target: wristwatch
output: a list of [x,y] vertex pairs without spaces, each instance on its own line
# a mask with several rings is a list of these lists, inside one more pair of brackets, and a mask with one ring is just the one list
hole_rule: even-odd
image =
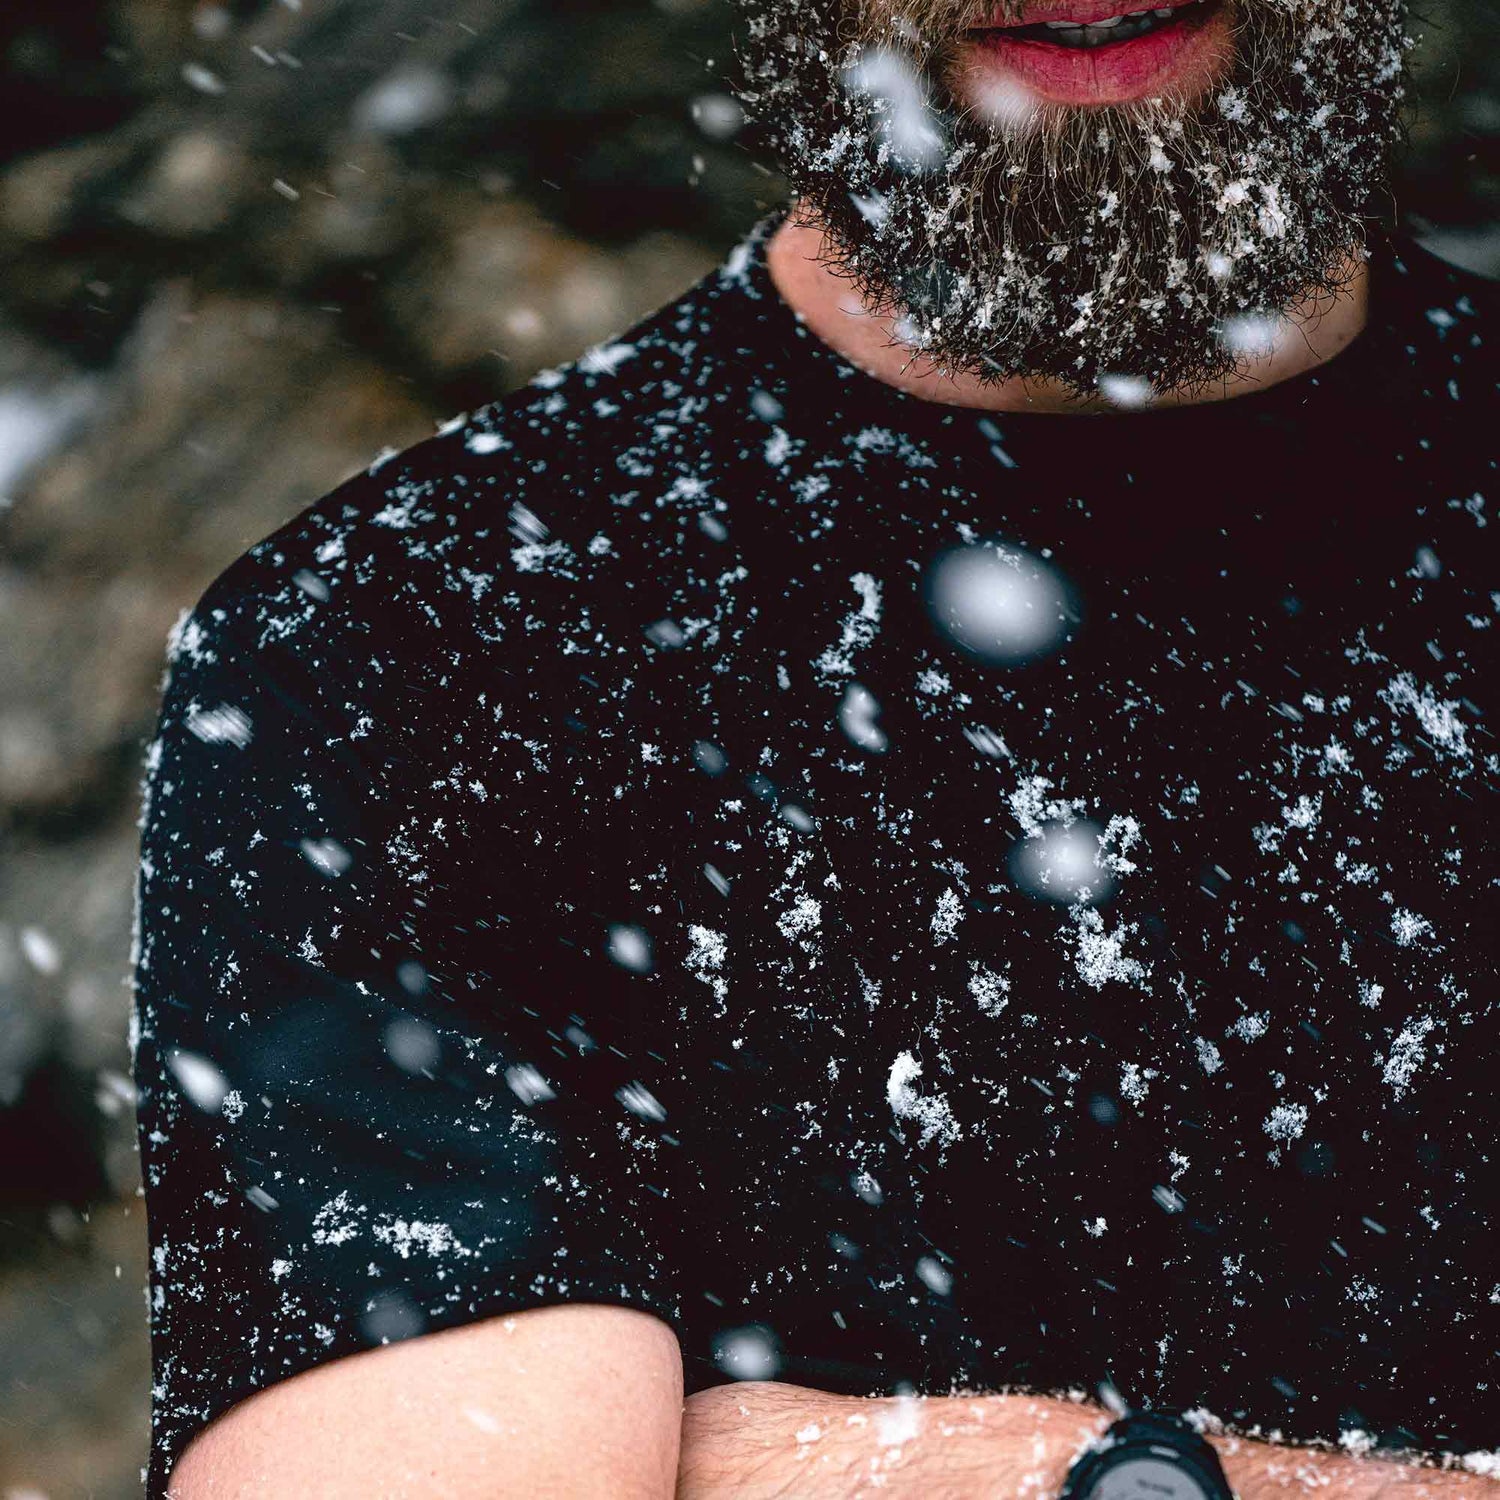
[[1108,1428],[1099,1441],[1075,1462],[1064,1483],[1060,1500],[1233,1500],[1233,1495],[1215,1449],[1182,1418],[1163,1413],[1139,1412],[1127,1414]]

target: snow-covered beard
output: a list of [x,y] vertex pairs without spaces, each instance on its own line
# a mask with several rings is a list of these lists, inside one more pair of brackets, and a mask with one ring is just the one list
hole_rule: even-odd
[[953,69],[964,31],[993,15],[993,0],[738,0],[749,21],[741,48],[744,101],[763,126],[801,203],[831,232],[832,264],[875,310],[896,315],[898,340],[942,368],[992,382],[1016,375],[1052,376],[1081,392],[1116,391],[1127,401],[1155,389],[1192,389],[1241,368],[1300,297],[1333,291],[1348,275],[1396,139],[1406,38],[1404,0],[1233,0],[1235,58],[1223,81],[1193,106],[1169,99],[1090,108],[1039,104],[1023,95],[997,98],[984,112],[960,102]]

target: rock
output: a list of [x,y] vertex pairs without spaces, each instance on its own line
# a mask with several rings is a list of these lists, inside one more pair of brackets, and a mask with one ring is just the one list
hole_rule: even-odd
[[381,296],[392,327],[421,355],[434,380],[449,382],[472,373],[482,385],[486,374],[498,391],[623,329],[707,272],[716,259],[701,247],[669,234],[652,234],[613,254],[560,231],[533,208],[516,200],[485,203],[463,193],[435,193],[425,219],[435,228],[429,245],[382,287]]
[[9,1261],[0,1282],[0,1392],[4,1392],[6,1424],[21,1437],[0,1447],[0,1493],[17,1500],[24,1496],[90,1496],[97,1500],[129,1500],[140,1495],[150,1377],[144,1329],[145,1239],[142,1204],[128,1199],[82,1215],[64,1207],[36,1219],[23,1240],[12,1229]]
[[12,831],[87,827],[123,807],[134,794],[132,760],[149,729],[169,629],[179,612],[239,552],[372,459],[386,445],[401,446],[431,433],[436,413],[407,387],[346,343],[336,314],[245,295],[202,293],[178,281],[162,286],[94,400],[95,410],[74,441],[54,456],[0,522],[3,555],[28,561],[0,576],[0,631],[12,645],[0,661],[0,808]]

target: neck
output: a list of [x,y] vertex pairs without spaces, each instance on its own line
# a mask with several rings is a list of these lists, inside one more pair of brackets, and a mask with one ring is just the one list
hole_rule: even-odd
[[[786,218],[768,245],[768,267],[781,297],[814,335],[862,371],[910,395],[943,404],[1001,412],[1094,413],[1119,409],[1099,397],[1083,397],[1052,377],[1018,376],[986,382],[969,373],[944,371],[895,341],[891,316],[878,314],[859,300],[849,281],[828,267],[835,254],[819,220],[801,208]],[[1203,386],[1155,393],[1150,405],[1160,407],[1220,401],[1257,391],[1315,369],[1342,351],[1365,327],[1368,308],[1368,269],[1363,259],[1351,252],[1339,275],[1339,291],[1304,297],[1286,311],[1287,334],[1267,353],[1248,356],[1241,370]]]

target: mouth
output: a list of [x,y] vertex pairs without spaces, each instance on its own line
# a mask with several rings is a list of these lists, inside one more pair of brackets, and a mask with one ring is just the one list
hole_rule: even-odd
[[1157,7],[1111,12],[1111,0],[1040,0],[1024,9],[1020,19],[976,27],[969,32],[968,72],[981,74],[975,83],[994,82],[994,74],[1048,103],[1115,104],[1166,93],[1185,99],[1205,91],[1233,53],[1228,0],[1175,0]]

